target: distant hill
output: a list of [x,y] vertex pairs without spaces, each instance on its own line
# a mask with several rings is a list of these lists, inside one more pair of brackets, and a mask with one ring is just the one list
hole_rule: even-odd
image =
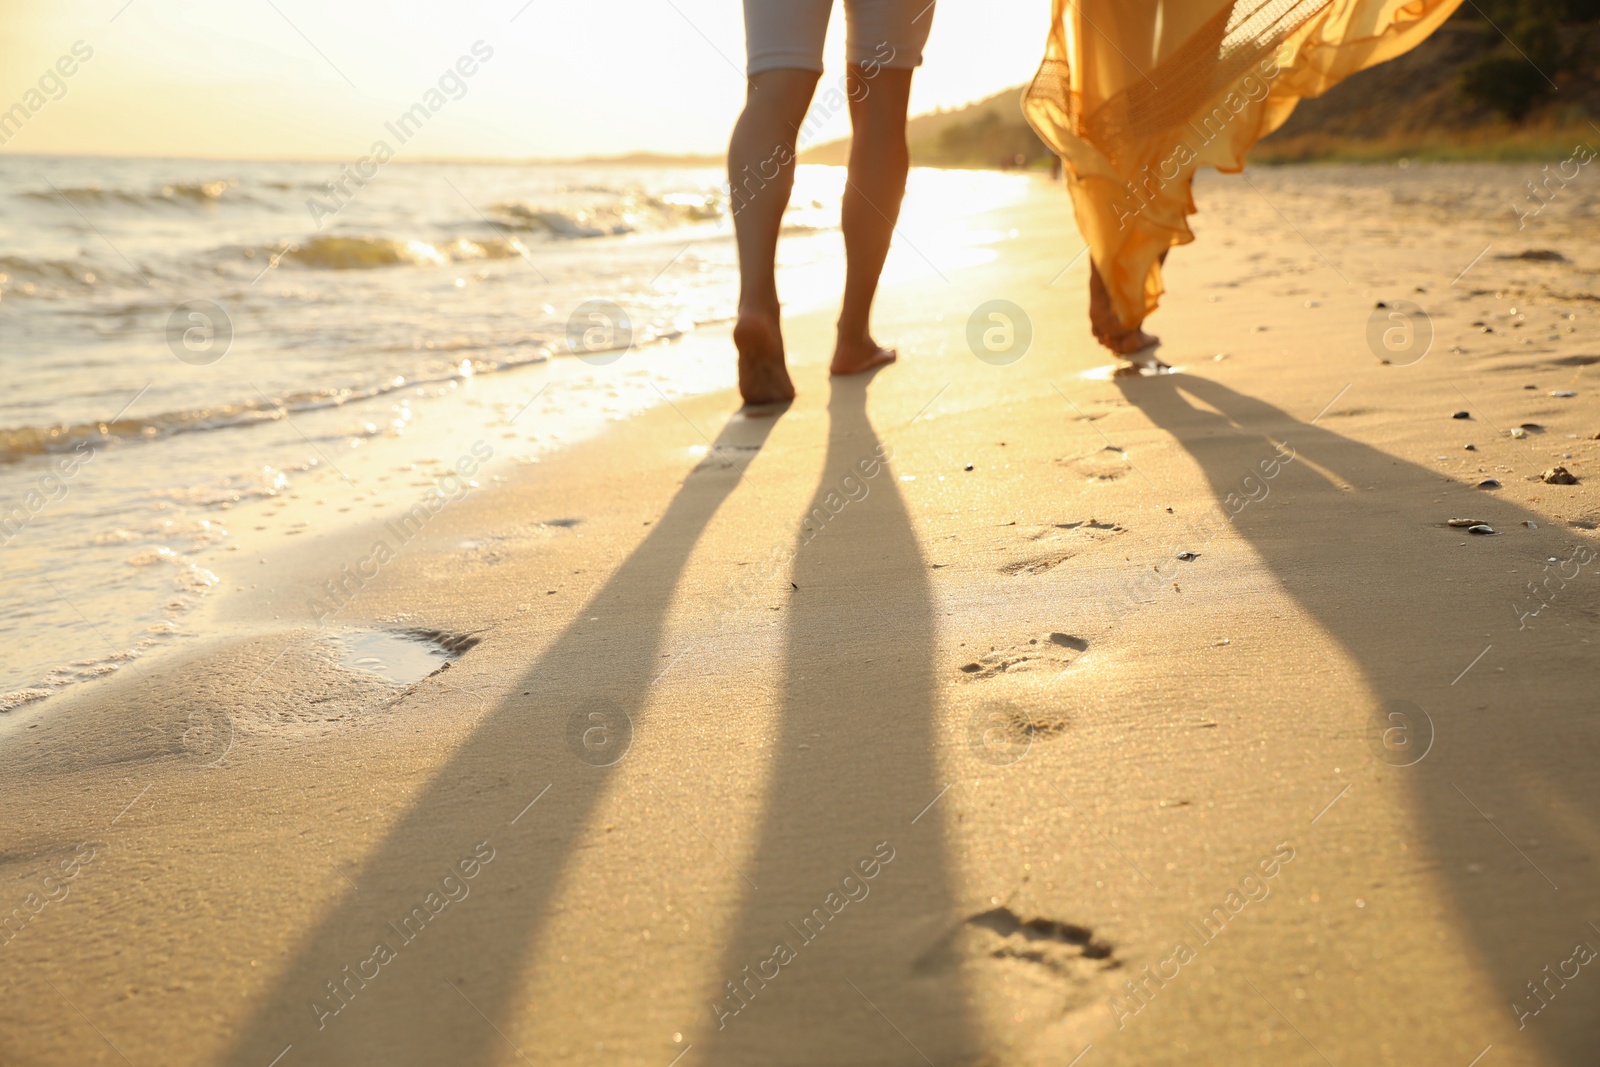
[[[907,136],[913,162],[918,165],[988,167],[1015,165],[1015,156],[1022,153],[1026,165],[1048,160],[1049,152],[1023,119],[1020,103],[1023,86],[1017,86],[964,107],[914,116],[908,121]],[[802,163],[843,164],[848,158],[850,141],[848,137],[812,147],[799,154]]]
[[1518,54],[1495,28],[1481,19],[1458,15],[1412,52],[1351,77],[1322,97],[1302,101],[1286,124],[1259,145],[1256,155],[1264,162],[1325,158],[1464,157],[1506,157],[1543,156],[1558,148],[1569,151],[1578,137],[1600,147],[1600,132],[1588,123],[1600,124],[1600,35],[1591,24],[1562,27],[1564,48],[1542,48],[1524,35],[1523,47],[1537,62]]
[[[1409,53],[1349,78],[1322,97],[1302,101],[1284,127],[1261,142],[1251,156],[1260,163],[1325,159],[1446,158],[1535,158],[1570,149],[1577,138],[1600,147],[1600,0],[1478,0],[1476,7],[1465,4],[1445,26]],[[916,116],[907,125],[912,161],[918,165],[996,168],[1047,166],[1051,155],[1021,117],[1021,85],[962,108]],[[801,162],[838,164],[847,161],[849,140],[821,144],[801,154]]]

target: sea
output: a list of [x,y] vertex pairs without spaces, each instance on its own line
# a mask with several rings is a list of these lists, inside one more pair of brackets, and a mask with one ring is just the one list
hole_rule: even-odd
[[[528,417],[547,429],[517,436],[512,459],[526,463],[657,403],[734,384],[733,353],[712,361],[683,358],[682,338],[732,319],[737,297],[736,256],[721,168],[606,164],[390,163],[358,186],[333,163],[26,156],[0,154],[0,713],[35,702],[201,635],[196,610],[223,587],[245,588],[254,552],[239,547],[297,500],[326,504],[326,522],[356,521],[431,486],[463,450],[430,430],[448,407],[502,431]],[[951,205],[1002,203],[1038,179],[1012,173],[914,171],[901,226],[918,237],[892,257],[885,279],[984,261],[999,236],[950,226]],[[800,166],[780,248],[780,287],[791,311],[836,299],[843,251],[838,226],[842,168]],[[316,534],[313,523],[283,519],[272,535]]]

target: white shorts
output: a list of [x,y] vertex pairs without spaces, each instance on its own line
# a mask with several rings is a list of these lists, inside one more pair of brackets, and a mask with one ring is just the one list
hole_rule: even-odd
[[[822,73],[824,40],[834,0],[744,0],[747,49],[747,72],[751,75],[774,69],[802,69]],[[933,17],[934,0],[844,0],[847,29],[846,55],[849,65],[900,69],[919,67]]]

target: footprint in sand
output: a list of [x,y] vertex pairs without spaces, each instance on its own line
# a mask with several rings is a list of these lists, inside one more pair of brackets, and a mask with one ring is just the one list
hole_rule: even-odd
[[1070,955],[1091,959],[1112,961],[1104,966],[1116,966],[1113,947],[1104,941],[1094,938],[1092,930],[1084,926],[1041,917],[1022,919],[1008,907],[1000,906],[970,917],[967,921],[968,926],[991,931],[1005,943],[991,953],[997,957],[1037,959],[1036,955],[1022,947],[1032,945],[1063,945],[1075,950]]
[[915,965],[918,971],[928,972],[951,968],[998,969],[1015,1004],[1025,1004],[1041,1017],[1055,1017],[1096,1004],[1123,965],[1111,944],[1096,936],[1089,927],[1046,917],[1024,918],[1004,904],[973,915],[945,934]]
[[1120,524],[1098,521],[1092,518],[1088,520],[1054,524],[1035,531],[1027,536],[1040,550],[1022,558],[1005,564],[998,568],[1000,573],[1008,575],[1039,574],[1049,570],[1101,542],[1127,531]]
[[1121,479],[1131,468],[1124,450],[1116,446],[1108,444],[1101,448],[1057,459],[1056,462],[1077,472],[1092,482],[1109,482]]
[[1088,640],[1063,632],[1052,632],[1044,636],[1002,649],[994,648],[977,659],[964,664],[958,669],[972,680],[990,679],[1005,673],[1015,674],[1043,670],[1059,672],[1072,664],[1089,646]]
[[1079,549],[1064,549],[1006,564],[999,568],[1001,573],[1009,575],[1042,573],[1078,555]]

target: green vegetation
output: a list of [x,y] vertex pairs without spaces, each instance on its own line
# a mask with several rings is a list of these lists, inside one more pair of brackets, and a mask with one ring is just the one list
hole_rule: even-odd
[[1347,79],[1321,98],[1303,101],[1285,126],[1259,144],[1251,158],[1261,162],[1495,159],[1535,159],[1567,154],[1576,142],[1600,143],[1600,132],[1588,124],[1600,115],[1600,81],[1592,74],[1600,64],[1600,35],[1595,26],[1600,0],[1477,0],[1463,5],[1439,31],[1411,52]]
[[[963,108],[914,116],[908,124],[907,135],[912,160],[915,165],[1001,169],[1048,166],[1054,157],[1025,121],[1021,109],[1021,87],[1009,89]],[[808,148],[799,155],[802,163],[842,164],[848,159],[849,139],[843,139]]]
[[1490,55],[1476,60],[1461,72],[1459,86],[1464,97],[1480,107],[1488,109],[1519,123],[1550,91],[1549,84],[1538,70],[1526,60],[1516,56]]
[[1461,17],[1468,21],[1482,22],[1504,37],[1490,52],[1467,63],[1459,74],[1458,87],[1463,99],[1480,108],[1516,122],[1522,122],[1535,108],[1559,94],[1561,82],[1584,76],[1584,62],[1589,60],[1587,76],[1593,78],[1593,23],[1600,19],[1600,0],[1485,0],[1481,5],[1464,7]]
[[1525,130],[1507,127],[1492,127],[1471,136],[1398,137],[1356,140],[1331,136],[1299,137],[1287,143],[1266,139],[1250,154],[1250,162],[1259,166],[1314,162],[1343,163],[1390,163],[1403,160],[1418,162],[1505,162],[1548,161],[1566,157],[1580,141],[1600,148],[1600,137],[1593,128],[1584,125],[1570,128],[1546,127]]
[[939,135],[933,155],[945,160],[958,161],[953,165],[1017,167],[1048,165],[1052,154],[1048,148],[1025,122],[1007,121],[996,111],[989,111],[975,120],[950,126]]

